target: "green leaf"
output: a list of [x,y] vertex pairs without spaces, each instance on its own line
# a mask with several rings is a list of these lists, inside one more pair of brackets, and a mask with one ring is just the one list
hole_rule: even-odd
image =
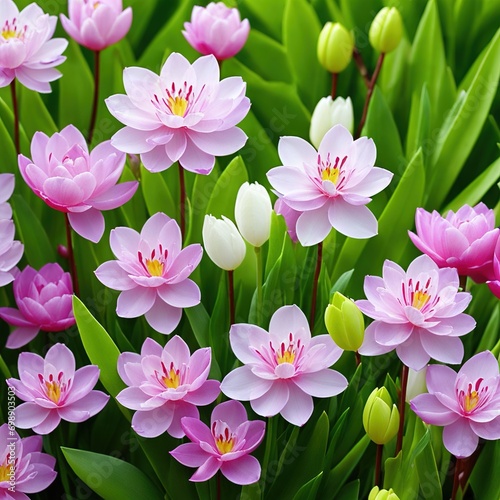
[[273,0],[272,8],[270,8],[269,0],[242,0],[238,2],[238,7],[243,17],[250,17],[252,21],[252,28],[255,28],[268,34],[277,40],[281,40],[283,12],[285,7],[286,0]]
[[486,500],[494,500],[500,498],[500,484],[496,472],[496,468],[491,464],[498,464],[500,460],[500,440],[486,442],[485,446],[480,455],[471,475],[470,482],[473,491],[477,499]]
[[413,95],[410,115],[410,122],[407,135],[406,152],[407,158],[411,158],[421,146],[425,157],[429,155],[429,146],[427,142],[424,144],[429,135],[430,124],[431,106],[430,100],[426,84],[422,85],[422,91],[419,98],[416,93]]
[[338,500],[358,500],[359,496],[360,485],[360,481],[361,480],[357,479],[345,485],[338,494],[336,498]]
[[316,496],[318,490],[323,476],[323,472],[320,472],[318,475],[303,485],[295,495],[292,500],[315,500]]
[[52,116],[47,109],[39,93],[20,85],[19,87],[19,104],[20,120],[28,137],[32,137],[37,131],[43,132],[50,136],[59,130],[53,120]]
[[[141,187],[148,212],[151,216],[158,212],[162,212],[165,213],[171,217],[174,217],[177,213],[177,207],[169,187],[165,181],[163,173],[151,173],[141,166]],[[177,166],[170,167],[176,169]]]
[[336,293],[334,292],[344,293],[350,281],[354,271],[354,269],[345,272],[340,276],[332,287],[329,294],[330,298]]
[[209,334],[210,318],[203,304],[201,303],[193,307],[185,308],[184,311],[187,317],[192,329],[196,339],[200,347],[205,347],[209,346],[208,339]]
[[63,454],[70,466],[80,479],[104,499],[114,500],[118,499],[125,500],[135,500],[139,498],[146,498],[150,500],[163,500],[163,495],[143,472],[129,463],[110,456],[71,448],[61,447]]

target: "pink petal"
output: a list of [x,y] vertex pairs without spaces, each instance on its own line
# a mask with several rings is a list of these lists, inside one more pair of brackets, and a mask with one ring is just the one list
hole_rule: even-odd
[[22,429],[30,429],[41,424],[47,417],[51,412],[51,410],[42,407],[32,402],[26,402],[16,407],[15,418],[16,416],[16,426]]
[[429,355],[423,347],[421,342],[420,335],[416,332],[413,333],[407,341],[397,346],[396,351],[398,356],[405,365],[417,371],[426,366],[430,359]]
[[146,320],[150,326],[160,333],[167,335],[173,332],[179,323],[182,315],[182,309],[174,307],[166,303],[161,298],[157,297],[152,307],[145,315]]
[[88,200],[88,203],[98,210],[111,210],[121,206],[130,200],[136,191],[139,185],[139,183],[135,181],[130,181],[113,186],[100,196]]
[[253,400],[260,397],[269,391],[273,385],[273,381],[257,377],[252,371],[251,367],[247,365],[234,369],[233,371],[226,375],[221,384],[221,391],[230,398],[245,401]]
[[100,372],[99,368],[95,365],[88,365],[76,370],[73,378],[73,382],[71,390],[64,404],[69,404],[81,399],[83,397],[90,393],[95,386],[99,378]]
[[483,422],[469,421],[472,431],[480,437],[484,439],[491,440],[496,440],[500,439],[500,415],[488,422]]
[[176,438],[181,438],[185,436],[185,433],[181,425],[181,419],[185,417],[199,419],[199,412],[196,406],[192,404],[183,401],[179,401],[175,403],[172,421],[167,431],[170,435]]
[[198,467],[204,464],[210,456],[207,452],[203,451],[198,444],[192,443],[186,443],[180,445],[169,453],[179,462],[183,465],[190,467]]
[[494,355],[488,351],[484,351],[477,354],[464,363],[459,372],[459,376],[464,374],[469,380],[474,381],[480,379],[486,379],[498,377],[499,371],[498,363]]
[[245,455],[237,459],[224,462],[221,467],[222,474],[231,482],[238,485],[246,485],[255,483],[260,479],[261,471],[261,467],[259,461],[254,457],[249,455]]
[[245,407],[240,401],[230,400],[217,405],[214,409],[211,416],[211,426],[218,420],[224,422],[234,431],[242,424],[248,421],[247,413]]
[[447,450],[458,458],[464,458],[470,456],[476,449],[479,441],[478,437],[471,428],[467,419],[461,418],[450,425],[445,427],[443,433],[443,442]]
[[136,287],[135,289],[122,291],[118,299],[116,312],[118,316],[126,318],[133,318],[138,317],[148,312],[152,308],[155,303],[156,297],[156,290],[149,288]]
[[189,278],[181,282],[173,284],[167,284],[161,287],[159,287],[157,291],[162,300],[168,304],[176,308],[192,307],[200,303],[201,295],[197,284],[190,280]]
[[309,324],[305,315],[299,307],[295,305],[283,306],[274,313],[270,321],[269,330],[270,334],[277,339],[283,340],[288,339],[290,333],[300,332],[300,337],[303,342],[309,341],[311,337]]
[[309,419],[313,411],[313,402],[312,397],[304,392],[298,387],[293,384],[289,384],[289,398],[287,403],[281,411],[283,418],[292,424],[298,426],[304,425]]
[[143,131],[150,131],[158,129],[161,124],[151,111],[136,106],[127,95],[120,94],[116,95],[113,95],[104,100],[111,114],[126,126]]
[[220,468],[222,463],[215,457],[211,456],[207,460],[202,466],[200,466],[190,479],[190,481],[197,482],[202,482],[207,480],[213,477],[217,472]]
[[337,197],[334,202],[329,206],[328,216],[330,224],[339,232],[349,237],[360,239],[370,238],[374,236],[378,233],[378,225],[377,220],[373,214],[366,206],[360,205],[351,205]]
[[51,410],[47,415],[47,416],[43,422],[33,427],[33,431],[39,434],[50,434],[60,423],[61,419],[56,410]]
[[33,328],[35,326],[29,321],[28,321],[20,311],[16,309],[8,307],[2,307],[0,310],[0,318],[6,322],[13,326],[29,327]]
[[145,168],[149,171],[153,173],[161,172],[169,168],[174,162],[167,154],[164,145],[160,145],[153,148],[145,152],[141,152],[141,160]]
[[414,326],[410,323],[392,324],[378,321],[373,323],[374,326],[372,327],[375,340],[377,344],[394,348],[407,340],[411,335],[414,330]]
[[223,156],[235,153],[244,146],[247,139],[246,134],[240,129],[236,127],[233,127],[226,130],[212,132],[207,134],[191,131],[188,132],[191,141],[202,151],[210,155]]
[[394,346],[383,346],[377,343],[375,339],[375,329],[380,322],[378,321],[374,321],[366,328],[365,332],[365,336],[362,344],[358,351],[360,354],[368,356],[374,356],[384,354],[391,352],[394,348]]
[[312,396],[324,398],[327,397],[332,397],[344,391],[347,387],[347,379],[339,373],[333,370],[327,369],[312,373],[304,373],[293,378],[293,382],[304,392]]
[[83,212],[76,213],[74,212],[69,212],[68,216],[70,224],[74,231],[84,238],[96,243],[100,240],[104,232],[105,225],[103,216],[101,212],[91,207],[90,209]]
[[294,166],[302,168],[304,163],[311,165],[316,165],[317,161],[317,153],[313,146],[311,146],[308,142],[301,138],[292,136],[285,136],[280,138],[278,145],[278,153],[284,166]]
[[440,426],[446,426],[451,424],[461,417],[459,415],[445,406],[432,394],[420,394],[411,401],[411,408],[425,423]]
[[297,238],[303,246],[311,246],[321,242],[327,237],[332,228],[328,215],[328,204],[325,204],[323,207],[302,213],[298,218],[296,228]]
[[[187,277],[198,265],[201,260],[203,253],[202,245],[196,244],[192,244],[181,250],[178,254],[168,270],[168,282],[172,284],[176,283]],[[179,241],[179,247],[180,245],[180,239]]]
[[45,366],[49,364],[55,367],[59,371],[63,373],[68,379],[73,377],[75,373],[75,359],[73,354],[71,350],[65,345],[61,343],[57,343],[50,348],[47,352],[45,359]]
[[358,195],[370,197],[378,193],[387,187],[393,178],[393,173],[381,168],[375,167],[369,170],[370,171],[366,177],[357,185],[352,190]]
[[212,170],[215,163],[215,156],[200,149],[190,140],[189,140],[185,151],[179,162],[186,170],[204,175],[208,175]]
[[210,404],[219,396],[220,392],[220,382],[216,380],[207,380],[199,389],[189,392],[183,399],[187,402],[193,404],[197,406],[202,406]]
[[149,411],[136,411],[132,419],[132,427],[135,432],[142,437],[151,438],[157,437],[167,431],[172,421],[173,415],[173,407],[169,404],[164,404],[164,405]]
[[280,413],[289,400],[289,395],[290,391],[289,388],[294,385],[285,383],[287,382],[277,381],[271,384],[271,386],[268,391],[258,398],[250,400],[252,409],[258,414],[266,417],[270,417]]
[[109,400],[109,396],[100,391],[92,391],[85,396],[77,401],[76,401],[57,410],[61,418],[70,422],[82,422],[93,416],[102,410]]
[[34,339],[40,330],[38,327],[19,327],[12,331],[7,340],[5,347],[11,349],[17,349],[27,344]]
[[150,398],[150,396],[145,394],[140,388],[136,387],[127,387],[120,392],[116,397],[116,400],[123,406],[132,410],[143,410],[143,404],[147,402]]
[[456,337],[449,337],[433,335],[426,332],[421,332],[420,339],[424,349],[430,357],[444,363],[455,364],[461,363],[464,355],[464,348],[461,340]]
[[255,325],[247,324],[235,324],[231,326],[230,333],[230,340],[231,348],[236,357],[244,364],[253,363],[253,364],[262,362],[261,357],[251,347],[259,348],[268,344],[270,338],[268,332]]
[[166,152],[169,158],[174,162],[178,161],[185,151],[187,146],[187,137],[182,129],[174,134],[171,139],[165,146]]
[[128,273],[123,270],[118,264],[117,261],[108,261],[100,265],[94,272],[99,281],[109,288],[122,291],[127,290],[131,290],[137,286],[129,277]]
[[457,374],[454,370],[449,367],[441,365],[430,365],[427,370],[426,377],[426,383],[428,391],[432,394],[437,392],[445,394],[454,400],[456,398],[455,391],[455,385]]
[[149,143],[148,140],[151,135],[151,131],[145,131],[126,126],[114,134],[111,139],[111,144],[120,151],[128,153],[140,154],[144,154],[150,151],[155,147],[154,144]]
[[[285,166],[282,166],[273,168],[267,172],[267,176],[270,183],[275,190],[286,197],[287,202],[293,208],[297,210],[309,210],[317,208],[324,204],[324,195],[309,177],[301,168]],[[297,206],[295,202],[300,202]],[[319,197],[320,201],[316,201]]]

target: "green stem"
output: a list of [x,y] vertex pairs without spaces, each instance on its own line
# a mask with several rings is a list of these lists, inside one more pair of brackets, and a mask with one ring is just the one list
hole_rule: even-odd
[[68,257],[70,269],[70,273],[72,278],[73,288],[74,293],[78,298],[80,294],[76,266],[76,264],[72,242],[72,238],[71,227],[69,221],[68,213],[64,213],[65,217],[66,232],[68,253]]
[[278,415],[273,417],[269,417],[267,422],[266,437],[266,442],[264,456],[262,463],[262,471],[263,475],[262,479],[265,481],[266,479],[267,471],[271,456],[273,446],[275,446],[277,439],[277,431]]
[[234,324],[235,322],[235,310],[234,287],[234,271],[230,270],[229,272],[228,270],[228,287],[229,303],[229,307],[230,311],[229,312],[230,326]]
[[401,385],[399,405],[399,409],[400,419],[397,440],[395,455],[396,457],[402,448],[404,425],[405,416],[406,398],[407,387],[409,368],[403,364],[402,368],[401,381]]
[[70,494],[70,484],[67,472],[65,465],[65,459],[63,454],[61,450],[61,446],[64,446],[64,441],[65,443],[62,425],[63,426],[62,420],[57,427],[57,432],[54,437],[54,439],[56,446],[57,461],[60,475],[64,490],[67,496]]
[[323,242],[319,242],[317,249],[317,259],[314,277],[313,280],[312,298],[311,305],[310,324],[311,334],[314,328],[316,311],[317,295],[319,283],[319,279],[321,268],[322,260],[322,256]]
[[179,174],[180,198],[180,226],[182,238],[184,240],[185,235],[186,217],[185,213],[186,207],[186,191],[185,182],[184,169],[179,162],[178,164]]
[[96,121],[97,116],[99,95],[100,75],[100,51],[96,50],[94,53],[94,91],[92,109],[91,117],[88,134],[87,141],[89,145],[91,144],[94,132]]
[[19,121],[18,102],[17,98],[16,87],[16,78],[10,84],[12,103],[13,108],[14,126],[14,143],[17,155],[20,154],[20,142]]
[[0,353],[0,370],[6,379],[8,379],[12,377],[12,376],[8,367]]
[[254,247],[256,256],[256,269],[257,277],[256,275],[257,289],[257,324],[262,327],[262,319],[263,297],[263,263],[261,247]]

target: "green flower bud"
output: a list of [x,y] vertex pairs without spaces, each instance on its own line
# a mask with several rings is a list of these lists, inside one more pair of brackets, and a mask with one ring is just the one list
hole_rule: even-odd
[[395,493],[394,492],[392,488],[388,490],[382,489],[381,491],[378,486],[376,486],[370,491],[369,495],[368,500],[400,500],[397,494]]
[[370,395],[365,405],[363,413],[363,424],[366,432],[372,441],[379,445],[388,443],[398,432],[400,418],[398,410],[396,406],[392,401],[386,387],[381,388],[376,388]]
[[328,305],[325,311],[325,323],[328,332],[336,344],[341,348],[348,351],[357,351],[363,342],[364,338],[364,318],[362,313],[355,303],[337,291],[333,296],[332,303]]
[[353,36],[345,27],[338,23],[327,22],[323,28],[318,39],[317,52],[320,64],[331,73],[340,73],[345,69],[351,60],[354,47],[354,40]]
[[394,50],[399,44],[402,38],[403,32],[403,24],[401,16],[398,10],[394,7],[385,7],[379,11],[379,12],[374,19],[369,30],[369,39],[372,46],[378,51],[382,53],[388,53]]

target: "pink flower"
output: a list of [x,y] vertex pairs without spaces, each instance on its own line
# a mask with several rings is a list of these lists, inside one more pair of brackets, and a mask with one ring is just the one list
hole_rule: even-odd
[[210,429],[198,419],[185,416],[180,423],[188,438],[193,442],[182,444],[169,453],[184,466],[199,468],[189,480],[196,482],[206,481],[215,475],[219,470],[230,481],[239,485],[245,485],[257,482],[260,478],[261,468],[257,459],[249,454],[257,448],[263,439],[265,431],[265,422],[259,420],[253,421],[248,421],[245,407],[238,401],[227,401],[215,407],[212,413]]
[[61,23],[68,34],[81,45],[86,47],[94,51],[99,51],[119,41],[126,35],[130,28],[132,21],[132,9],[129,7],[123,10],[122,0],[68,0],[68,9],[69,19],[63,14],[61,14]]
[[284,217],[287,228],[287,232],[294,243],[297,243],[298,241],[296,230],[297,221],[302,212],[297,211],[293,209],[287,205],[283,198],[278,198],[275,203],[274,209],[275,213]]
[[14,174],[5,173],[7,174],[0,174],[0,219],[10,219],[12,216],[12,210],[10,204],[6,202],[11,197],[14,190],[15,180]]
[[416,209],[416,234],[409,232],[410,238],[418,249],[433,259],[439,267],[455,267],[461,276],[469,276],[475,281],[479,283],[485,282],[492,274],[492,265],[494,249],[499,235],[499,229],[495,227],[495,215],[493,210],[487,208],[482,202],[472,208],[468,205],[464,205],[455,213],[450,210],[444,219],[436,210],[430,213],[421,208]]
[[227,59],[233,56],[241,50],[247,40],[250,29],[249,21],[247,19],[241,20],[239,11],[235,8],[230,8],[221,2],[216,3],[210,2],[206,8],[199,6],[194,6],[191,18],[191,22],[184,23],[185,31],[182,32],[186,39],[193,48],[204,55],[212,54],[220,61]]
[[251,103],[245,95],[246,85],[240,77],[232,77],[219,81],[219,67],[215,58],[211,55],[199,58],[191,65],[185,57],[173,52],[166,61],[159,76],[144,68],[133,67],[124,69],[124,84],[127,95],[114,95],[105,100],[111,114],[127,126],[112,136],[112,143],[117,149],[129,153],[139,154],[146,169],[152,172],[164,171],[177,161],[187,170],[207,175],[213,168],[216,156],[233,154],[246,143],[246,134],[235,126],[247,115]]
[[51,91],[50,82],[57,79],[62,75],[54,67],[62,63],[66,58],[60,54],[67,48],[68,41],[62,38],[51,39],[55,30],[57,18],[44,13],[40,7],[35,3],[30,4],[20,12],[13,0],[1,0],[2,7],[0,11],[0,88],[8,85],[16,78],[26,87],[38,92],[47,93]]
[[469,457],[476,450],[479,438],[490,440],[500,440],[500,379],[498,362],[491,352],[485,351],[474,356],[465,363],[457,373],[449,367],[440,365],[430,365],[427,370],[426,382],[429,393],[416,396],[411,402],[411,408],[423,421],[431,425],[444,426],[443,435],[444,445],[449,452],[459,458]]
[[500,299],[500,236],[496,244],[494,252],[493,265],[493,271],[491,279],[487,281],[487,284],[493,294]]
[[23,429],[30,429],[39,434],[47,434],[53,431],[59,424],[61,419],[71,422],[83,422],[101,411],[108,401],[109,396],[100,391],[92,390],[98,380],[100,371],[98,367],[94,365],[85,366],[75,371],[75,359],[73,354],[65,345],[58,343],[51,347],[47,352],[45,359],[38,355],[28,352],[22,352],[18,359],[18,368],[20,380],[12,378],[7,380],[8,385],[13,386],[18,397],[25,402],[16,408],[16,426]]
[[0,219],[0,287],[8,284],[14,280],[15,275],[18,271],[16,267],[15,267],[23,255],[24,247],[19,241],[14,240],[15,234],[15,229],[14,222],[10,219]]
[[244,365],[233,370],[222,381],[221,390],[228,397],[244,401],[250,401],[251,406],[257,414],[268,417],[281,413],[284,419],[297,426],[305,424],[313,412],[313,401],[311,396],[320,397],[332,397],[343,391],[347,386],[347,380],[342,374],[328,368],[340,358],[342,349],[338,348],[328,334],[312,337],[306,317],[296,305],[282,307],[275,312],[270,321],[269,333],[257,326],[248,324],[237,324],[232,326],[230,332],[230,344],[236,356]]
[[12,349],[24,346],[34,338],[40,330],[48,332],[56,332],[64,330],[75,324],[72,308],[72,299],[73,289],[70,274],[66,272],[56,263],[44,265],[38,272],[29,266],[17,275],[13,286],[14,296],[18,309],[5,307],[0,308],[0,318],[17,328],[9,335],[6,346]]
[[107,287],[121,291],[116,310],[119,317],[134,318],[144,314],[147,321],[154,329],[163,334],[170,334],[177,326],[181,318],[183,308],[197,305],[200,301],[200,291],[197,285],[188,277],[200,262],[203,250],[200,244],[193,244],[181,250],[182,242],[180,230],[176,221],[161,213],[157,213],[148,220],[143,227],[140,234],[134,230],[126,227],[118,227],[110,232],[110,246],[117,259],[103,263],[95,272],[98,279]]
[[42,452],[42,436],[32,436],[21,439],[15,430],[11,430],[7,424],[2,424],[0,428],[0,500],[29,500],[27,493],[31,494],[43,491],[53,482],[57,475],[54,469],[56,461],[54,457]]
[[191,356],[188,345],[176,334],[163,348],[154,340],[147,338],[142,346],[140,355],[132,352],[122,353],[118,360],[118,371],[122,379],[129,387],[121,391],[116,398],[122,405],[136,411],[132,420],[132,427],[138,435],[149,438],[156,437],[166,432],[179,439],[185,435],[181,425],[181,417],[200,418],[197,406],[211,404],[220,393],[220,383],[215,380],[207,380],[211,363],[211,348],[198,349]]
[[370,356],[384,354],[396,349],[397,354],[404,364],[417,371],[423,368],[432,358],[445,363],[459,364],[462,360],[464,352],[462,341],[457,337],[464,335],[474,329],[476,322],[471,316],[463,313],[473,297],[467,292],[458,292],[459,278],[456,269],[450,268],[441,269],[425,254],[413,260],[406,273],[397,263],[386,260],[383,267],[383,277],[365,276],[364,290],[368,300],[359,300],[355,302],[363,313],[375,320],[366,329],[364,342],[359,350],[361,354]]
[[104,218],[101,211],[114,209],[126,203],[133,195],[139,184],[135,181],[116,184],[123,171],[126,156],[111,146],[110,141],[106,141],[96,146],[90,154],[84,137],[74,126],[69,125],[60,132],[50,137],[41,132],[35,133],[31,143],[31,160],[19,154],[19,168],[24,179],[31,189],[52,208],[67,213],[72,228],[83,237],[97,243],[104,233]]
[[371,201],[371,196],[379,192],[387,186],[394,175],[386,170],[373,166],[376,156],[376,146],[370,138],[362,137],[354,141],[349,131],[341,125],[336,125],[326,133],[321,142],[318,152],[306,141],[298,137],[282,137],[277,148],[283,165],[272,169],[267,174],[269,181],[285,204],[295,211],[300,212],[296,225],[297,238],[303,246],[310,246],[323,241],[330,231],[332,227],[344,235],[355,238],[368,238],[377,234],[377,220],[365,205]]

